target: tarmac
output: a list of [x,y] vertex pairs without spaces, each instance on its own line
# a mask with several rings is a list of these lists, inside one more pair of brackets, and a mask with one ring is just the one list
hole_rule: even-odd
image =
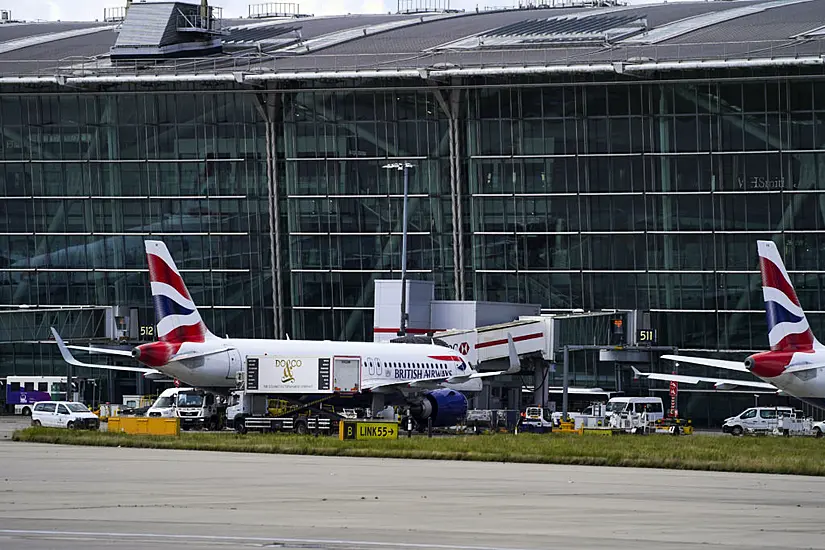
[[731,547],[736,548],[825,548],[823,517],[825,478],[659,470],[493,463],[423,461],[56,446],[1,441],[0,452],[0,547],[4,550],[88,549],[155,550],[190,548],[391,549],[458,550],[575,548],[590,549]]

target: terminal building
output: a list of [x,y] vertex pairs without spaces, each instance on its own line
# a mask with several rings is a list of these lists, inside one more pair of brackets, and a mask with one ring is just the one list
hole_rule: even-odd
[[[131,344],[152,339],[154,319],[142,242],[149,237],[166,241],[204,318],[214,333],[250,337],[373,340],[376,281],[400,279],[405,175],[408,179],[408,277],[432,283],[433,300],[532,304],[538,316],[638,311],[661,346],[733,359],[768,347],[755,240],[776,240],[815,333],[825,336],[825,240],[825,56],[825,0],[746,0],[627,5],[587,1],[458,11],[405,0],[390,14],[315,17],[290,4],[254,4],[244,19],[225,18],[213,2],[139,2],[105,12],[97,22],[27,23],[4,11],[0,36],[0,375],[65,373],[65,365],[48,337],[51,324],[72,340]],[[753,392],[732,397],[699,392],[686,397],[696,417],[723,417],[755,402]],[[584,358],[574,367],[573,382],[585,386],[604,364]],[[109,376],[104,395],[134,392],[134,376]],[[606,374],[597,384],[615,390]],[[649,368],[671,370],[654,359]],[[633,391],[650,391],[636,380]]]

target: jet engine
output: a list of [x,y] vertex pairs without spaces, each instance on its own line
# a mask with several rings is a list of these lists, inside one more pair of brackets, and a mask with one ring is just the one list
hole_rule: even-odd
[[420,425],[426,425],[428,419],[432,419],[432,427],[444,427],[454,425],[466,416],[468,406],[467,399],[462,393],[449,389],[440,389],[424,394],[421,398],[410,405],[410,415]]
[[140,345],[132,349],[132,357],[141,363],[153,368],[162,366],[168,363],[169,359],[175,354],[177,350],[175,346],[166,342],[158,341]]

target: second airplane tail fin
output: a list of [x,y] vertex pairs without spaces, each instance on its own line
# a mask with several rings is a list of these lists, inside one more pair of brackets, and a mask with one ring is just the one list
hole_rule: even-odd
[[176,344],[187,342],[204,342],[205,340],[218,338],[207,329],[165,244],[160,241],[145,241],[145,245],[150,274],[151,288],[155,310],[158,337],[160,341]]
[[763,288],[763,294],[767,318],[769,342],[771,351],[808,351],[822,346],[814,337],[776,245],[773,241],[757,241]]

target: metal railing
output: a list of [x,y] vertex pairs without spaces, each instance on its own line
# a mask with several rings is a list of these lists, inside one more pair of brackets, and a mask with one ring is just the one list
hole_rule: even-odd
[[602,48],[592,47],[449,50],[384,54],[379,53],[330,55],[321,53],[297,54],[278,53],[266,54],[250,53],[232,56],[162,60],[145,59],[111,62],[107,57],[93,58],[70,57],[58,60],[0,60],[0,77],[57,77],[165,75],[260,74],[279,72],[316,72],[375,71],[469,69],[504,67],[582,66],[591,65],[705,61],[804,58],[822,57],[825,52],[822,40],[800,42],[782,40],[691,44],[623,45]]

